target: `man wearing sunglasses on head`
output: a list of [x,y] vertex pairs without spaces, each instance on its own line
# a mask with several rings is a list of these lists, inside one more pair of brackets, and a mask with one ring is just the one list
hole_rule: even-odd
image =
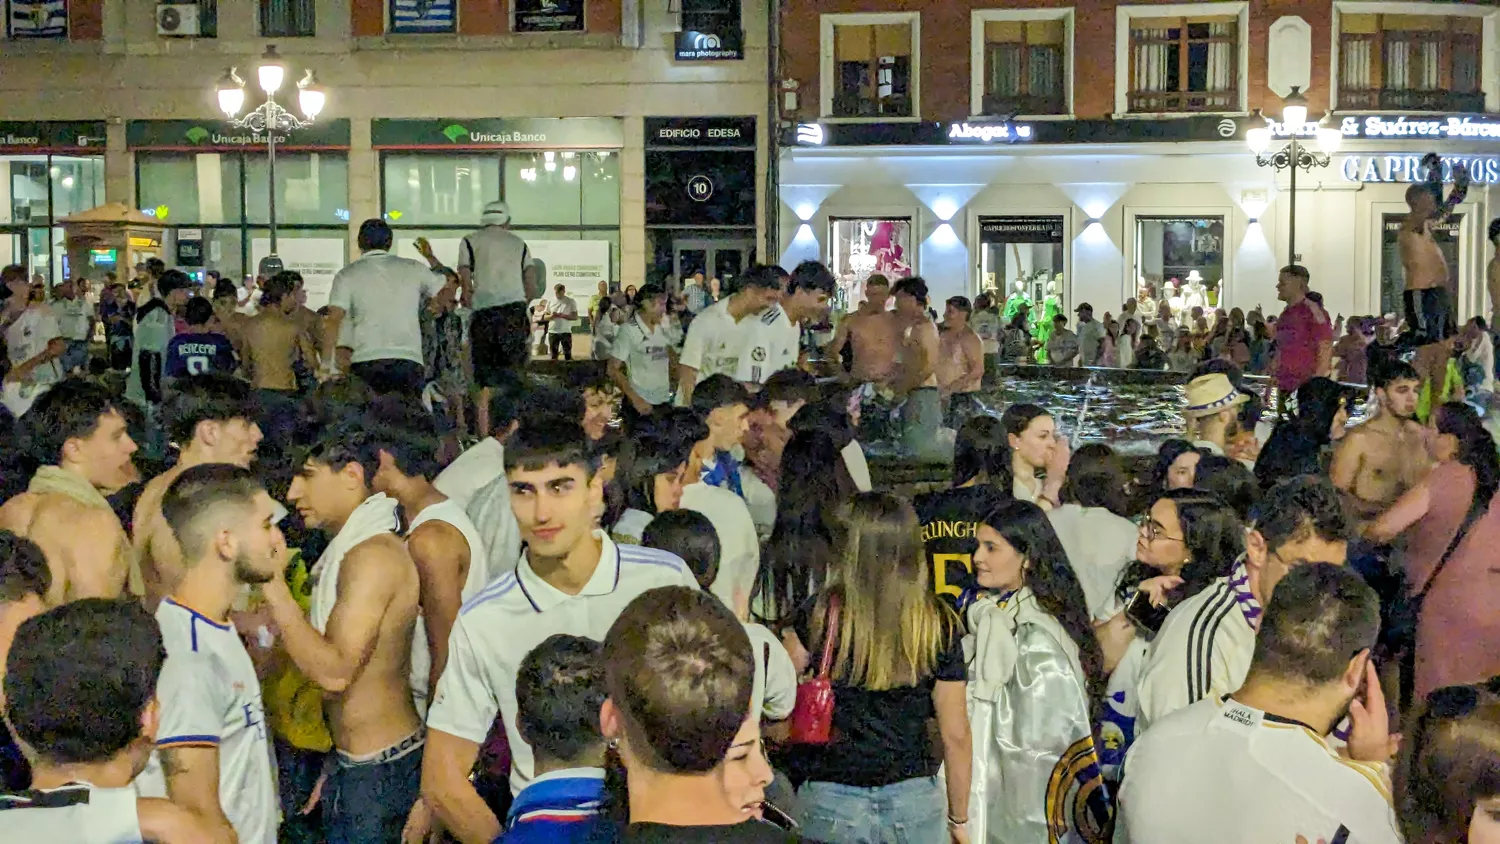
[[1308,563],[1346,563],[1348,526],[1336,490],[1325,479],[1299,475],[1276,486],[1260,501],[1246,534],[1245,552],[1229,574],[1173,608],[1151,645],[1138,687],[1141,709],[1138,730],[1204,698],[1218,698],[1238,688],[1248,673],[1262,612],[1277,584],[1296,566]]
[[[1402,840],[1397,828],[1386,765],[1396,750],[1376,669],[1369,657],[1379,631],[1379,598],[1354,571],[1320,562],[1298,566],[1284,575],[1265,609],[1246,680],[1233,693],[1207,698],[1161,719],[1137,741],[1126,760],[1118,819],[1129,841],[1157,844],[1193,844],[1206,840],[1229,844],[1295,840],[1397,844]],[[1353,726],[1347,746],[1337,749],[1327,736],[1347,713]]]

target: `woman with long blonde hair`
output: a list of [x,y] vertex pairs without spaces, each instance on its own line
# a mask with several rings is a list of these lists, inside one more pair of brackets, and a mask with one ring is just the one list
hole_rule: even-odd
[[[826,745],[793,745],[787,757],[793,780],[798,783],[804,836],[824,842],[967,841],[971,745],[965,702],[966,676],[959,619],[933,594],[918,520],[909,502],[896,496],[874,492],[856,494],[843,509],[844,541],[833,557],[825,586],[807,603],[787,637],[790,650],[816,675],[826,642],[831,644],[830,678],[834,693],[832,740]],[[936,758],[928,744],[926,723],[935,717],[940,731],[947,797],[942,794]]]

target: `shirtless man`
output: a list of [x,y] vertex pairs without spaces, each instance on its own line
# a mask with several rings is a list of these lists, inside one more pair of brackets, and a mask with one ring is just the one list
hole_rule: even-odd
[[1500,216],[1490,223],[1488,233],[1490,242],[1496,248],[1496,252],[1489,262],[1487,268],[1487,289],[1490,299],[1491,311],[1490,326],[1497,325],[1496,320],[1500,318]]
[[418,712],[425,714],[431,690],[435,688],[447,662],[449,637],[461,606],[492,579],[489,559],[477,528],[465,512],[463,503],[449,498],[432,485],[440,467],[435,458],[439,440],[429,417],[418,408],[414,411],[382,410],[384,424],[373,425],[367,432],[368,451],[364,460],[377,466],[372,476],[372,489],[396,500],[406,518],[406,546],[416,565],[420,586],[420,610],[413,643],[411,685]]
[[32,540],[45,553],[52,581],[46,597],[49,607],[86,597],[119,598],[129,584],[136,595],[142,589],[129,538],[105,497],[139,478],[131,457],[136,450],[114,398],[104,387],[71,378],[62,382],[40,398],[25,419],[40,456],[56,463],[39,468],[26,491],[0,506],[0,528]]
[[283,577],[274,579],[262,588],[286,653],[302,673],[323,690],[336,761],[323,788],[325,833],[330,844],[397,841],[418,798],[425,731],[413,704],[409,683],[410,653],[420,591],[417,569],[396,531],[395,501],[368,488],[369,470],[362,461],[361,431],[330,435],[315,445],[287,493],[308,525],[335,535],[313,570],[316,579],[308,618],[304,618]]
[[838,358],[846,343],[853,343],[853,361],[851,376],[858,383],[885,384],[895,377],[897,358],[901,343],[901,327],[895,314],[887,309],[890,293],[890,283],[884,275],[872,274],[864,284],[866,297],[856,310],[840,321],[833,339],[824,350],[825,357]]
[[301,361],[305,373],[311,374],[318,369],[317,342],[313,329],[321,324],[315,313],[309,321],[302,313],[313,313],[298,304],[297,290],[303,282],[299,273],[287,271],[275,275],[264,284],[262,306],[255,316],[246,319],[241,328],[241,354],[243,366],[261,403],[270,453],[281,454],[291,445],[291,438],[295,430],[298,399],[297,361]]
[[162,515],[161,503],[166,490],[187,468],[208,463],[224,463],[249,468],[263,435],[255,421],[257,411],[245,383],[227,375],[204,375],[182,380],[168,400],[163,414],[170,439],[181,449],[177,464],[145,484],[134,510],[132,522],[135,551],[140,563],[147,609],[154,613],[161,599],[172,592],[182,573],[181,549]]
[[914,454],[925,454],[931,451],[941,419],[941,412],[936,367],[940,352],[940,342],[937,329],[927,315],[928,290],[924,280],[916,276],[899,280],[894,289],[896,305],[895,314],[901,330],[900,369],[895,385],[896,394],[906,397],[901,413],[904,426],[903,442],[908,451]]
[[1410,365],[1400,361],[1374,368],[1370,376],[1381,411],[1367,422],[1349,428],[1345,437],[1337,443],[1330,472],[1331,480],[1341,493],[1347,512],[1358,521],[1373,519],[1381,514],[1420,479],[1430,467],[1421,427],[1413,420],[1420,390],[1419,373]]
[[1452,349],[1425,349],[1442,343],[1456,334],[1449,269],[1446,259],[1431,233],[1430,224],[1445,219],[1465,197],[1469,177],[1461,162],[1452,166],[1455,187],[1446,201],[1441,196],[1443,180],[1441,160],[1433,153],[1422,159],[1429,175],[1424,183],[1411,185],[1406,192],[1406,200],[1410,211],[1397,238],[1405,279],[1403,302],[1410,344],[1427,352],[1418,354],[1417,374],[1437,391],[1445,381],[1448,353]]
[[[5,667],[4,663],[17,629],[22,623],[46,610],[45,596],[50,589],[51,578],[44,555],[35,544],[8,531],[0,531],[0,682],[4,679]],[[30,770],[20,749],[7,729],[0,729],[0,790],[22,790],[30,785]]]
[[978,335],[967,323],[972,309],[968,298],[956,295],[947,300],[940,339],[939,355],[936,364],[936,373],[940,394],[948,400],[947,425],[956,429],[974,411],[974,398],[981,385],[984,373],[984,361],[982,343]]

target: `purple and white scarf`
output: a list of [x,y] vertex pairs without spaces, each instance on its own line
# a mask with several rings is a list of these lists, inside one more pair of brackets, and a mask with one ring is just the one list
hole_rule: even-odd
[[1249,583],[1249,573],[1243,555],[1237,562],[1229,577],[1228,583],[1233,593],[1238,606],[1252,630],[1258,631],[1263,609],[1259,601],[1252,592]]

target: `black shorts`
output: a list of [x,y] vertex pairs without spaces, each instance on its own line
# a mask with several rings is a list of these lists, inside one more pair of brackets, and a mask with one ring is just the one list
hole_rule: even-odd
[[507,374],[515,374],[524,369],[529,359],[529,339],[531,327],[526,304],[519,302],[475,311],[470,323],[470,341],[475,383],[481,387],[497,387]]
[[1418,347],[1436,343],[1456,335],[1457,331],[1449,291],[1445,286],[1424,289],[1403,291],[1403,301],[1408,332],[1411,338],[1411,345]]

